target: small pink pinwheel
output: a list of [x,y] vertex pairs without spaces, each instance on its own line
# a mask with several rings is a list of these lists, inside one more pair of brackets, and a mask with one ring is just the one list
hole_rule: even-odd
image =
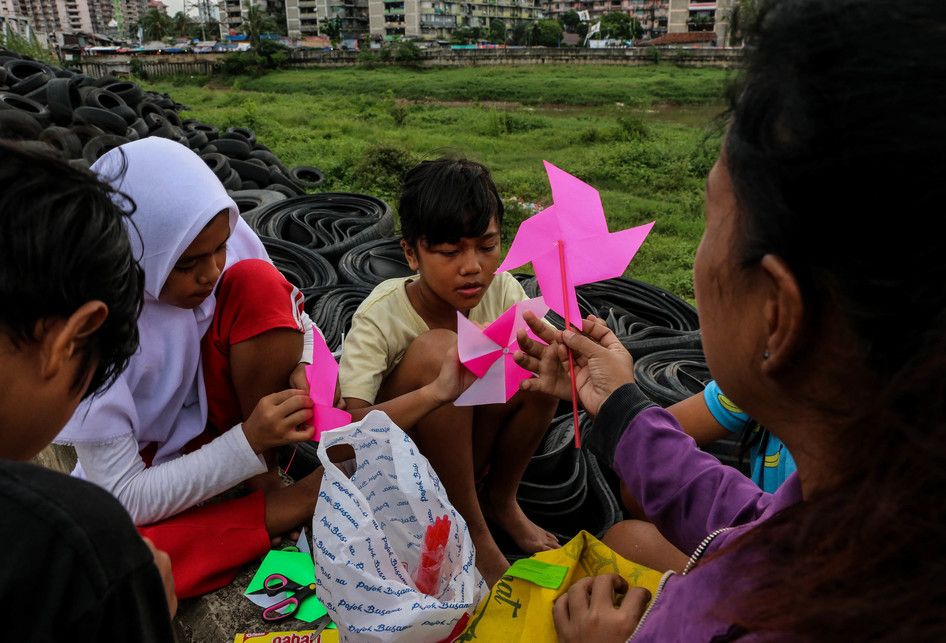
[[525,311],[530,311],[541,319],[547,312],[549,306],[539,297],[517,303],[508,309],[494,322],[482,330],[462,314],[458,313],[458,350],[461,363],[479,378],[453,403],[458,406],[466,406],[507,402],[519,389],[519,384],[533,374],[514,363],[513,356],[518,349],[517,334],[520,329],[531,333],[522,316]]
[[621,276],[651,230],[655,222],[613,233],[609,232],[598,190],[544,160],[553,198],[553,205],[523,221],[498,272],[511,270],[531,261],[542,293],[550,308],[578,329],[583,326],[575,292],[575,286]]
[[315,344],[313,352],[313,363],[305,367],[306,375],[309,385],[309,393],[313,403],[313,423],[315,430],[312,440],[320,441],[322,432],[343,426],[351,423],[351,415],[345,411],[334,407],[334,399],[339,367],[326,343],[319,333],[315,331]]

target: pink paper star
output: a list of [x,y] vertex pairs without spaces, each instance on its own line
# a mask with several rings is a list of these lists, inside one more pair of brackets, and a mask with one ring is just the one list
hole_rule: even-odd
[[[505,258],[496,272],[511,270],[531,261],[543,296],[551,309],[577,328],[582,328],[581,316],[575,292],[575,286],[621,276],[651,230],[655,222],[613,233],[609,232],[599,194],[594,188],[544,160],[554,204],[522,222]],[[562,254],[565,260],[563,268],[560,259]]]
[[539,297],[514,304],[483,331],[458,311],[458,350],[461,363],[479,378],[453,403],[458,406],[466,406],[507,402],[519,389],[519,384],[533,374],[514,363],[513,356],[518,349],[517,332],[522,329],[531,332],[521,316],[528,310],[540,318],[548,312],[548,305]]

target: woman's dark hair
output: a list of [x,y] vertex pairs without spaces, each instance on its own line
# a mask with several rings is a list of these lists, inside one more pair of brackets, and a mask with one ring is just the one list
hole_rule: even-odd
[[435,160],[422,162],[407,173],[403,183],[399,205],[400,228],[403,239],[413,246],[422,238],[427,244],[456,243],[462,237],[478,237],[484,234],[491,220],[495,218],[501,229],[504,207],[488,169],[482,164],[459,157],[443,157]]
[[946,395],[946,252],[938,223],[946,200],[946,93],[941,82],[946,78],[946,3],[941,0],[778,0],[762,3],[759,21],[749,33],[745,70],[731,97],[731,122],[724,148],[739,209],[742,237],[736,250],[747,266],[769,253],[784,258],[799,281],[806,306],[808,337],[815,337],[828,318],[842,319],[859,353],[850,357],[850,399],[860,404],[858,419],[834,430],[836,482],[748,533],[740,544],[765,547],[772,564],[754,571],[752,591],[731,603],[733,621],[746,630],[788,631],[817,640],[946,640]]
[[102,326],[88,337],[81,347],[82,359],[75,384],[77,391],[92,373],[86,396],[110,384],[125,367],[138,346],[137,320],[142,304],[143,274],[133,256],[126,227],[126,213],[115,204],[113,190],[88,171],[75,168],[48,153],[20,144],[0,142],[0,301],[0,325],[16,346],[33,341],[36,322],[45,318],[66,318],[87,302],[98,299],[108,306],[108,315]]

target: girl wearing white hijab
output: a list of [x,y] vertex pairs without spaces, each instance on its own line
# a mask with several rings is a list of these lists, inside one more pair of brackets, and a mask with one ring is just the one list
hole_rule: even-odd
[[276,486],[215,504],[196,506],[254,476],[264,479],[268,467],[260,454],[276,446],[311,438],[311,404],[305,390],[284,390],[303,350],[303,335],[312,325],[301,309],[302,297],[272,266],[259,239],[241,218],[236,205],[204,161],[186,147],[163,138],[148,138],[122,145],[104,156],[91,168],[136,204],[129,233],[145,274],[145,301],[139,321],[140,347],[121,376],[107,391],[82,403],[56,441],[75,446],[79,462],[73,474],[99,484],[123,502],[142,534],[171,555],[178,596],[198,596],[230,582],[240,566],[268,551],[272,539],[312,518],[321,470],[289,487]]

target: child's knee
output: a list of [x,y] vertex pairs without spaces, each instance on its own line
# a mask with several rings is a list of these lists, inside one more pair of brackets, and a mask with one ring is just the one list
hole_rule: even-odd
[[404,359],[430,369],[431,379],[435,378],[439,371],[445,357],[450,350],[457,345],[457,336],[455,332],[445,329],[432,329],[420,335],[412,341],[405,354]]

